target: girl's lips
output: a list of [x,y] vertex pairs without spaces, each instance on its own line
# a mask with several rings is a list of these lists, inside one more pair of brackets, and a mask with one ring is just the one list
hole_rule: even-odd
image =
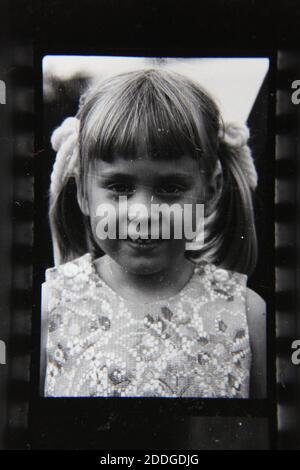
[[136,249],[141,250],[151,250],[157,247],[162,240],[160,239],[156,240],[148,239],[143,239],[139,238],[135,240],[128,238],[128,243],[133,247]]

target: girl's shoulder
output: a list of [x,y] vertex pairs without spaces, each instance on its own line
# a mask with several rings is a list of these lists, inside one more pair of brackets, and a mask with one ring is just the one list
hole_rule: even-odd
[[58,309],[64,309],[65,305],[77,304],[79,299],[83,297],[87,292],[91,290],[93,284],[92,280],[94,275],[92,260],[92,257],[90,253],[86,253],[86,254],[75,259],[54,267],[47,269],[45,273],[45,281],[42,285],[42,312],[43,318],[47,318],[47,312],[54,312]]
[[266,343],[267,339],[266,322],[266,303],[262,297],[250,288],[247,288],[246,301],[247,313],[247,317],[252,355],[252,367],[251,374],[250,393],[252,398],[266,398]]
[[46,284],[49,283],[60,282],[66,280],[70,280],[73,278],[79,277],[83,275],[87,276],[92,273],[92,257],[90,253],[87,253],[75,259],[54,267],[47,269],[45,273],[45,280]]
[[46,313],[53,304],[53,306],[62,301],[62,292],[69,292],[69,297],[76,294],[85,289],[90,277],[92,274],[92,256],[87,252],[86,254],[68,262],[47,269],[45,273],[45,282],[41,285],[42,303],[42,312],[43,318],[46,318]]
[[249,335],[252,359],[251,372],[250,394],[251,398],[266,398],[266,343],[267,339],[266,330],[266,303],[262,297],[253,290],[247,287],[248,275],[226,269],[222,267],[218,267],[212,264],[208,264],[197,271],[202,275],[208,290],[211,292],[211,298],[219,300],[224,298],[223,302],[231,301],[231,311],[235,310],[240,315],[247,324]]
[[247,309],[249,318],[249,322],[254,322],[256,326],[257,325],[259,321],[261,324],[264,320],[266,313],[266,303],[262,297],[257,293],[253,290],[248,287],[246,289],[246,297]]
[[212,263],[204,262],[196,265],[195,272],[198,282],[204,284],[205,289],[212,299],[223,299],[227,301],[235,301],[239,300],[244,303],[246,299],[248,275],[216,265]]
[[246,301],[247,319],[249,327],[250,335],[252,339],[253,344],[256,348],[262,348],[266,341],[266,303],[262,297],[253,290],[247,287],[246,292]]
[[204,274],[208,278],[213,279],[217,282],[224,282],[231,281],[235,280],[244,284],[247,282],[248,276],[245,274],[232,270],[226,268],[221,265],[219,265],[206,261],[195,264],[195,272],[201,275]]
[[259,341],[265,331],[266,317],[266,304],[263,298],[253,290],[247,287],[248,280],[248,276],[245,274],[209,263],[197,266],[195,272],[200,274],[199,278],[204,280],[207,288],[212,294],[213,298],[223,298],[226,300],[238,300],[244,304],[246,311],[247,321],[251,335]]
[[266,307],[266,303],[262,297],[253,290],[247,287],[248,279],[248,275],[221,267],[211,263],[208,263],[196,268],[195,272],[201,275],[200,278],[203,274],[207,285],[216,293],[223,293],[227,300],[233,300],[236,295],[244,299],[247,313],[248,324],[252,331],[259,333],[265,325]]

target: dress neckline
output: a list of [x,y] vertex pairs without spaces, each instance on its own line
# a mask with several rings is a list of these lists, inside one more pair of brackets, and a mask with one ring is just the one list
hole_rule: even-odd
[[115,297],[121,302],[124,303],[138,305],[155,305],[168,304],[175,301],[181,297],[186,291],[189,287],[191,283],[199,274],[200,266],[195,264],[193,269],[192,274],[189,279],[186,283],[177,293],[172,296],[167,297],[162,299],[159,299],[155,301],[147,302],[135,302],[126,298],[122,296],[118,293],[110,286],[107,283],[103,278],[98,272],[95,265],[95,261],[90,253],[88,253],[88,258],[92,271],[92,276],[97,286],[98,285],[103,286]]

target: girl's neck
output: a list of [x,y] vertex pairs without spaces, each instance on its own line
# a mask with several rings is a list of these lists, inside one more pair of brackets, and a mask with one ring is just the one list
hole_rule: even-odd
[[144,275],[132,273],[127,271],[112,259],[108,256],[104,256],[95,260],[95,268],[102,279],[118,294],[124,298],[137,303],[149,303],[168,298],[178,294],[189,281],[194,271],[194,265],[184,257],[180,262],[166,270],[159,273]]

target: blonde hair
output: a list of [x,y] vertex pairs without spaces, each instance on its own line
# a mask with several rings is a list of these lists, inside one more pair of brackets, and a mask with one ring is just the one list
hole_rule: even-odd
[[[257,174],[247,142],[249,135],[246,126],[224,125],[216,103],[198,84],[177,73],[161,69],[148,69],[120,74],[100,82],[89,89],[81,98],[79,109],[76,117],[79,121],[78,132],[75,139],[77,152],[65,145],[65,150],[60,156],[71,168],[55,179],[55,188],[50,193],[50,221],[57,262],[64,262],[90,251],[97,257],[102,254],[91,234],[89,219],[81,213],[77,201],[76,192],[78,188],[83,198],[86,194],[86,176],[97,159],[111,161],[117,151],[126,158],[134,159],[138,140],[141,134],[153,159],[176,159],[186,152],[198,161],[208,183],[217,165],[221,165],[223,185],[213,213],[206,220],[206,235],[204,247],[200,252],[187,252],[187,256],[195,262],[205,259],[230,269],[249,274],[254,270],[257,257],[257,243],[253,210],[252,195],[257,183]],[[52,145],[59,153],[64,141],[63,137],[58,145]],[[71,138],[67,130],[66,135],[70,146]],[[75,176],[80,187],[76,187]]]

